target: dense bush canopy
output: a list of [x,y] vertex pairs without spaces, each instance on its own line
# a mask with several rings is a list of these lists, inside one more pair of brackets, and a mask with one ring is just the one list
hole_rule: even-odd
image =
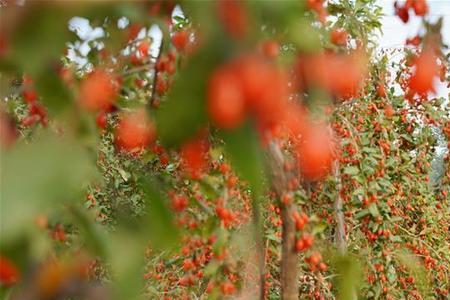
[[1,5],[0,60],[1,101],[0,106],[1,162],[0,291],[2,299],[390,299],[448,299],[450,288],[450,100],[436,95],[437,87],[450,88],[449,52],[441,37],[442,19],[430,22],[427,0],[395,1],[395,13],[405,24],[414,16],[422,19],[422,28],[399,49],[383,50],[378,47],[382,12],[375,0],[217,1],[167,1],[136,2],[2,1]]

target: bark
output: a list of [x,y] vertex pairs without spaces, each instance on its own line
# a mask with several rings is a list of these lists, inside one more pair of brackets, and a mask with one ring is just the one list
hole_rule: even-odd
[[340,163],[336,162],[335,167],[335,178],[337,183],[336,186],[337,195],[335,200],[334,207],[335,215],[336,219],[335,242],[336,247],[340,254],[345,254],[347,250],[346,236],[345,229],[345,223],[343,209],[343,203],[342,198],[340,193],[342,187],[339,168],[339,164]]
[[[281,300],[298,300],[298,278],[299,274],[298,259],[299,259],[295,249],[296,238],[295,237],[296,230],[293,215],[295,208],[293,204],[290,204],[281,206],[282,230],[282,246],[281,269],[281,274],[280,278],[281,284]],[[269,146],[269,151],[272,175],[272,185],[278,197],[280,198],[287,192],[289,192],[288,185],[290,180],[295,174],[289,173],[284,170],[285,163],[285,159],[281,151],[276,143],[272,142]]]

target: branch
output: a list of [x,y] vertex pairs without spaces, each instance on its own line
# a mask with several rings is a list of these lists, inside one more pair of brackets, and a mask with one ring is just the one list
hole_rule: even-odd
[[[298,256],[295,249],[296,233],[295,223],[292,216],[295,209],[294,204],[290,203],[281,207],[282,229],[282,246],[281,269],[281,274],[280,278],[281,284],[281,299],[286,300],[298,300],[298,277],[299,273],[298,264]],[[278,197],[281,198],[283,194],[289,191],[288,184],[290,180],[295,174],[286,172],[284,168],[285,164],[285,159],[278,145],[272,141],[269,145],[269,153],[270,157],[269,161],[271,165],[272,173],[272,181],[273,187]]]

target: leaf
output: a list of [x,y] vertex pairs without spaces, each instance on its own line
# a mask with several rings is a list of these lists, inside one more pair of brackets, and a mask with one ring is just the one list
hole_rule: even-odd
[[344,173],[350,175],[357,175],[359,173],[359,169],[357,167],[353,166],[349,166],[344,169]]
[[144,233],[149,236],[152,243],[152,247],[159,249],[166,249],[174,245],[178,239],[179,233],[173,222],[172,215],[165,203],[161,189],[158,189],[154,179],[146,177],[141,177],[139,184],[145,193],[146,209],[147,213],[145,217],[145,224]]
[[340,255],[335,257],[333,262],[336,268],[339,275],[336,277],[338,290],[338,299],[343,300],[353,300],[357,299],[357,288],[360,282],[361,267],[355,257],[352,257],[348,255],[342,256]]
[[355,218],[358,219],[360,219],[364,217],[370,213],[368,209],[364,209],[355,214]]
[[222,134],[225,144],[225,149],[230,156],[232,164],[240,176],[249,182],[255,197],[261,194],[263,187],[264,171],[263,159],[260,147],[259,146],[259,141],[256,133],[249,123],[236,130],[224,132]]
[[135,300],[139,299],[143,299],[142,292],[143,287],[142,274],[142,270],[144,263],[144,246],[142,241],[136,240],[135,236],[131,235],[127,232],[120,231],[112,235],[108,240],[108,260],[114,275],[114,281],[111,287],[113,291],[114,299],[120,300],[125,299],[131,299]]
[[312,233],[314,235],[319,234],[325,231],[328,226],[326,222],[322,222],[318,224],[313,226]]
[[132,175],[121,168],[117,168],[117,170],[121,176],[124,181],[127,182],[128,180],[131,176]]
[[38,74],[35,78],[35,83],[36,89],[39,95],[42,96],[42,101],[47,109],[48,108],[51,113],[56,113],[60,112],[65,108],[72,104],[73,100],[72,95],[55,70],[51,69],[50,70],[44,69],[44,71]]
[[62,5],[57,5],[38,3],[27,3],[27,8],[24,15],[21,19],[20,23],[14,32],[12,42],[13,50],[10,59],[15,62],[26,72],[35,75],[42,71],[44,67],[57,60],[62,55],[65,44],[69,39],[69,32],[67,24],[70,14],[70,8]]
[[167,99],[161,107],[156,117],[159,136],[163,143],[169,146],[178,146],[183,141],[195,135],[199,129],[207,123],[206,108],[206,96],[208,79],[216,66],[221,61],[222,57],[223,49],[218,48],[220,43],[213,45],[209,45],[200,50],[195,56],[190,59],[188,66],[180,71],[175,79],[172,89],[168,92]]
[[28,225],[32,225],[33,218],[37,213],[74,199],[81,195],[83,189],[83,185],[93,178],[96,173],[95,168],[86,150],[72,140],[46,136],[36,137],[36,142],[28,144],[18,144],[8,152],[1,154],[2,175],[1,180],[1,207],[5,210],[2,214],[0,230],[1,239],[7,241],[18,236]]
[[82,234],[80,236],[84,238],[87,246],[93,253],[103,258],[106,258],[106,247],[105,236],[103,235],[101,230],[91,217],[83,210],[78,206],[70,206],[69,209],[75,222],[80,228]]
[[369,205],[368,209],[370,213],[373,217],[377,217],[380,215],[377,205],[375,203],[371,203],[373,204]]

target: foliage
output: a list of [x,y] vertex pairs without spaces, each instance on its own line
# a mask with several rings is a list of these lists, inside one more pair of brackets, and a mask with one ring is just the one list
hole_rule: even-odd
[[[447,47],[440,38],[441,20],[432,25],[426,17],[427,1],[407,1],[394,7],[403,22],[413,13],[423,19],[423,34],[407,41],[401,52],[379,52],[375,36],[381,32],[381,9],[374,0],[336,1],[219,1],[213,2],[181,1],[176,9],[174,1],[116,3],[64,2],[27,2],[22,6],[7,2],[4,8],[5,26],[0,33],[1,129],[1,200],[0,291],[5,299],[207,299],[237,298],[299,299],[447,299],[450,287],[450,208],[450,167],[449,160],[450,114],[449,100],[433,96],[436,81],[449,84]],[[67,24],[73,16],[84,16],[100,34],[96,39],[86,36]],[[161,31],[161,44],[150,31],[153,24]],[[288,268],[295,276],[286,279]],[[293,265],[283,263],[293,258]],[[294,298],[288,291],[293,286]]]

